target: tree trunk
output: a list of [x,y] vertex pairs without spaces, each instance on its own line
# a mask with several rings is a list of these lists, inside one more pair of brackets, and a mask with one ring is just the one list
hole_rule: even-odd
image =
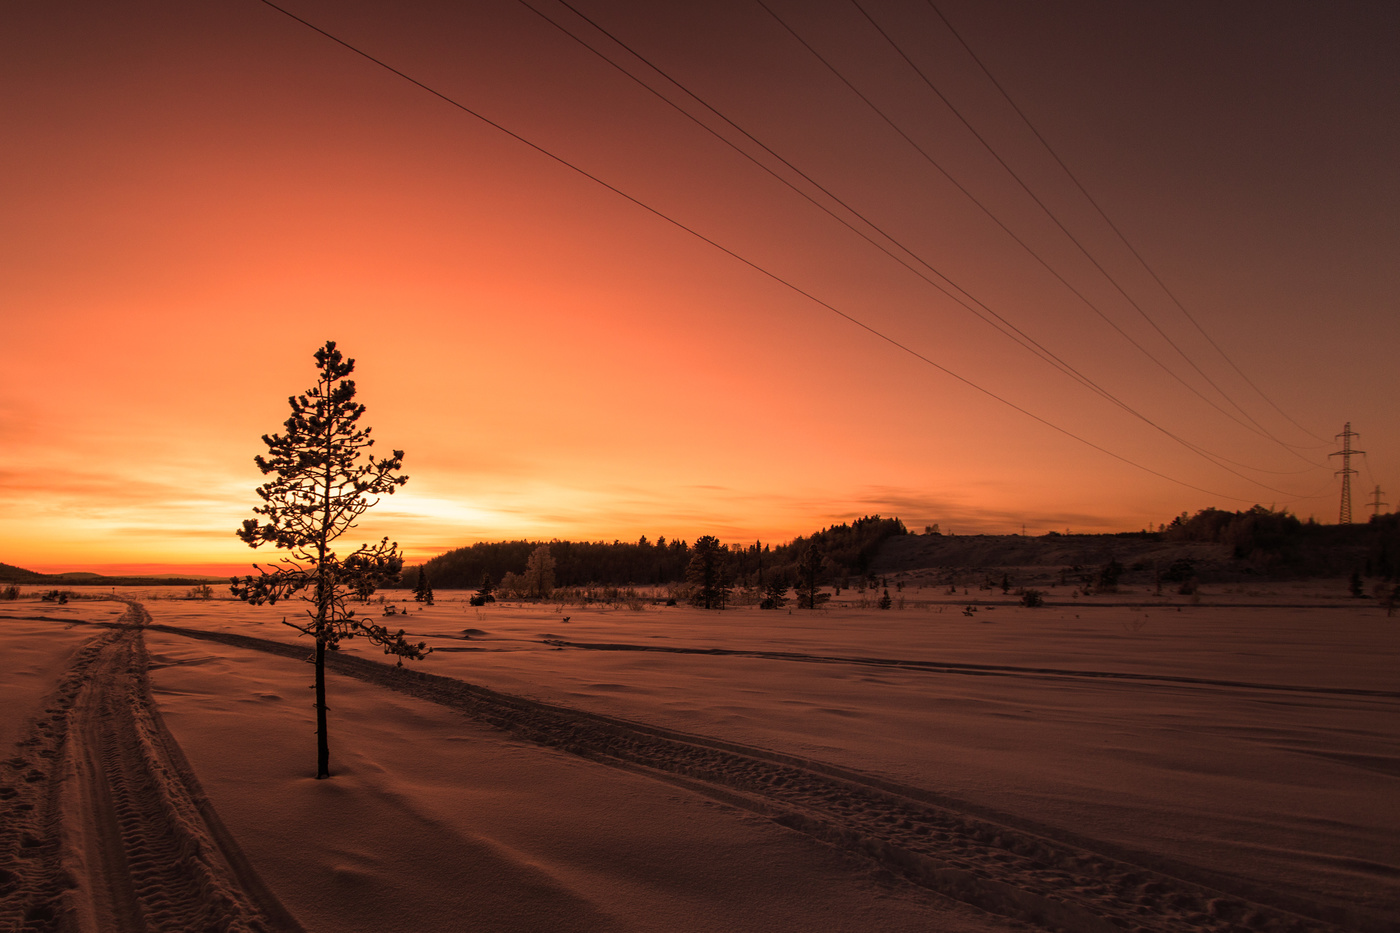
[[322,454],[326,458],[323,487],[323,512],[317,538],[317,595],[316,656],[315,660],[318,755],[317,780],[330,777],[327,722],[327,710],[325,700],[325,665],[326,639],[334,622],[330,603],[333,596],[327,577],[328,537],[331,529],[332,461],[335,450],[334,434],[337,421],[331,404],[333,379],[326,378],[323,385],[323,409],[326,413],[326,437]]
[[317,780],[330,777],[327,725],[327,709],[325,699],[325,658],[326,650],[324,641],[317,637],[315,660],[315,685],[317,720]]

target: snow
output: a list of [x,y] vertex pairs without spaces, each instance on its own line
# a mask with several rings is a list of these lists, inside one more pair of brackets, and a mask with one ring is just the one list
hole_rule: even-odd
[[6,712],[0,719],[0,749],[9,749],[20,737],[23,726],[53,687],[55,679],[74,651],[92,633],[81,623],[114,620],[121,615],[124,607],[118,602],[72,602],[62,605],[27,600],[0,604],[0,683],[0,708]]
[[[1310,928],[1388,929],[1400,903],[1400,624],[1370,603],[1300,599],[1296,593],[1217,594],[1164,606],[1105,605],[1092,599],[1037,609],[920,598],[902,611],[836,605],[822,612],[494,605],[475,610],[455,594],[392,619],[439,650],[402,675],[380,668],[333,668],[328,678],[333,779],[315,781],[311,669],[297,659],[308,643],[279,620],[299,608],[165,599],[145,595],[151,697],[191,775],[191,796],[217,817],[196,838],[229,836],[267,891],[248,897],[273,917],[280,906],[306,930],[541,929],[608,930],[994,930],[1018,919],[1080,929],[1125,916],[1147,928],[1283,928],[1279,915]],[[0,606],[0,702],[23,713],[5,724],[12,745],[78,647],[127,609],[121,603],[76,601],[59,612],[28,600]],[[19,745],[14,771],[45,775],[45,763]],[[464,681],[507,695],[483,713]],[[791,774],[818,782],[812,795],[784,797]],[[353,640],[341,654],[384,662],[375,648]],[[284,655],[234,635],[300,646]]]

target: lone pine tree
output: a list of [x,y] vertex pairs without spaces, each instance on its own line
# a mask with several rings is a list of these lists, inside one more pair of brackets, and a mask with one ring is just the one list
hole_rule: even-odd
[[429,578],[426,569],[420,566],[418,570],[418,575],[416,584],[413,592],[415,600],[429,606],[434,605],[434,599],[433,592]]
[[345,360],[332,340],[314,353],[318,374],[316,386],[289,400],[291,415],[284,424],[286,433],[262,436],[269,455],[254,458],[263,474],[275,477],[256,489],[262,503],[252,510],[263,519],[246,519],[236,535],[253,549],[268,543],[287,553],[273,566],[253,564],[259,574],[232,578],[231,593],[255,606],[295,596],[308,603],[304,622],[283,622],[314,639],[315,699],[318,744],[317,778],[330,777],[325,682],[325,652],[338,649],[341,639],[363,636],[399,658],[421,659],[432,649],[406,641],[404,630],[395,631],[358,617],[346,604],[351,595],[367,597],[376,587],[398,582],[403,560],[397,545],[386,538],[341,557],[331,547],[381,495],[391,494],[408,479],[400,474],[403,452],[396,449],[388,459],[369,454],[371,429],[357,426],[366,408],[355,401],[354,360]]
[[480,585],[475,593],[469,600],[470,605],[479,607],[495,601],[493,593],[495,588],[489,572],[485,572]]

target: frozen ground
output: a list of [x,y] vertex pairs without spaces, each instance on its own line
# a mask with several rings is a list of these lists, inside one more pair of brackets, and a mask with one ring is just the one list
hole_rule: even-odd
[[1089,601],[1038,609],[931,603],[889,612],[840,606],[819,613],[492,606],[477,611],[450,594],[399,622],[438,650],[398,672],[353,643],[329,678],[333,780],[317,782],[305,650],[274,608],[163,599],[153,590],[140,602],[0,603],[0,695],[11,754],[0,771],[0,929],[288,929],[868,930],[1115,929],[1394,929],[1400,903],[1400,622],[1371,605],[1298,592],[1214,594],[1198,605],[1137,607]]

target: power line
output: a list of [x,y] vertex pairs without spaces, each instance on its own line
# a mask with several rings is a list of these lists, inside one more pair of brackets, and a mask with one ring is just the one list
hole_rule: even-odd
[[997,90],[1017,114],[1065,174],[1143,268],[1187,319],[1236,373],[1266,402],[1277,412],[1296,427],[1321,442],[1314,446],[1298,445],[1306,449],[1319,449],[1329,443],[1299,423],[1280,407],[1249,378],[1182,303],[1089,192],[971,47],[956,29],[933,0],[925,0],[930,7]]
[[988,208],[965,186],[951,175],[934,157],[907,133],[824,56],[762,0],[756,0],[761,7],[899,135],[951,184],[974,204],[1028,254],[1042,266],[1070,292],[1134,347],[1189,391],[1221,414],[1252,432],[1272,440],[1276,439],[1227,411],[1186,380],[1132,337],[1052,266]]
[[666,71],[566,0],[556,1],[690,98],[842,207],[963,296],[956,295],[914,267],[900,256],[764,163],[561,23],[526,0],[518,0],[526,7],[631,80],[916,275],[994,328],[1043,360],[1182,446],[1216,466],[1272,492],[1288,495],[1294,494],[1266,484],[1224,465],[1228,463],[1255,471],[1280,475],[1299,475],[1310,471],[1281,471],[1249,466],[1195,444],[1166,429],[1101,386],[982,302],[891,234],[685,86]]
[[548,158],[614,193],[647,212],[685,232],[885,342],[982,394],[1061,434],[1130,466],[1178,485],[1217,497],[1244,502],[1251,500],[1210,490],[1170,476],[1099,445],[1026,409],[950,369],[762,266],[556,154],[343,39],[289,11],[270,0],[259,0],[265,5],[506,135]]
[[850,0],[855,7],[890,46],[1010,176],[1026,194],[1143,319],[1214,389],[1242,415],[1268,437],[1287,449],[1292,447],[1275,436],[1254,418],[1202,369],[1158,324],[1123,287],[1119,281],[1094,257],[1079,239],[1044,202],[911,58],[895,40],[870,14],[858,0]]

